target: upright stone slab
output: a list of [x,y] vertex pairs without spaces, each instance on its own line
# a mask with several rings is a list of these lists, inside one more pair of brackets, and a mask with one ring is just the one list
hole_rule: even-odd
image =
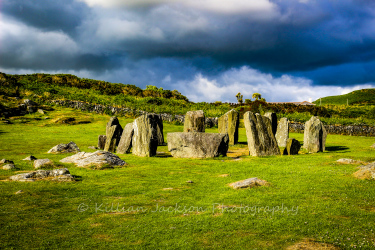
[[317,116],[312,116],[310,120],[305,123],[304,138],[304,142],[303,147],[309,151],[311,153],[322,152],[325,150],[325,146],[327,134],[323,124]]
[[157,115],[159,118],[157,124],[157,132],[158,146],[162,146],[164,145],[164,141],[163,126],[163,121],[161,115]]
[[144,157],[146,156],[150,157],[156,155],[156,152],[158,144],[158,126],[160,117],[155,114],[145,114],[134,120],[133,124],[134,132],[132,140],[132,153],[135,155]]
[[197,111],[188,111],[185,116],[184,127],[184,132],[205,132],[205,116],[203,111],[201,110]]
[[168,149],[171,153],[173,157],[180,158],[207,158],[216,157],[220,155],[226,156],[228,150],[228,146],[229,140],[228,134],[209,133],[195,132],[177,132],[173,133],[168,133],[167,136],[168,145]]
[[106,130],[106,141],[104,149],[104,151],[115,152],[115,150],[117,146],[119,143],[121,136],[123,130],[117,118],[118,117],[111,117],[109,122],[107,123]]
[[281,118],[279,122],[277,127],[276,138],[279,147],[285,147],[287,143],[287,141],[289,137],[289,122],[287,118]]
[[122,134],[117,150],[117,153],[123,154],[128,153],[130,152],[132,145],[132,139],[134,132],[133,123],[127,123],[125,127]]
[[257,113],[256,115],[249,111],[244,114],[244,122],[246,130],[248,145],[250,155],[255,156],[279,155],[280,153],[276,139],[272,131],[272,127],[270,119]]
[[289,138],[287,141],[286,146],[283,152],[283,155],[297,155],[301,147],[299,141],[293,138]]
[[106,136],[104,135],[99,135],[98,138],[98,146],[97,144],[98,149],[103,150],[104,150],[105,145],[106,141]]
[[277,121],[277,117],[276,113],[271,112],[267,112],[266,114],[265,112],[265,116],[270,119],[272,128],[272,131],[274,135],[276,134],[278,125]]
[[223,134],[228,133],[229,139],[229,144],[232,145],[238,143],[238,136],[239,118],[239,114],[236,110],[232,109],[219,118],[218,123],[218,131]]

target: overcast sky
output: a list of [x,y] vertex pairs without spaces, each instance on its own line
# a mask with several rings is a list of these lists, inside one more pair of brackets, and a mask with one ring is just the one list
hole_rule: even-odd
[[0,0],[0,71],[13,74],[44,72],[49,73],[68,73],[83,77],[119,83],[134,84],[142,88],[148,85],[178,90],[192,101],[236,101],[235,95],[240,92],[244,95],[244,99],[251,98],[252,93],[259,92],[268,101],[299,101],[346,93],[360,88],[375,88],[375,1],[370,0],[88,0]]

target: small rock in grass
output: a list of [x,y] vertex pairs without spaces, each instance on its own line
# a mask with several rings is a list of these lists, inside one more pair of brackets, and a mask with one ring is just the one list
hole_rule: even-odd
[[32,155],[29,156],[22,160],[29,161],[33,161],[38,159]]
[[188,180],[188,181],[185,182],[187,183],[193,183],[193,181],[192,180]]
[[344,164],[357,164],[362,162],[360,161],[359,161],[351,159],[346,158],[342,158],[336,161],[336,162]]
[[63,158],[65,159],[60,160],[60,162],[67,163],[75,163],[77,166],[82,167],[95,166],[100,167],[104,165],[115,166],[122,166],[126,165],[126,162],[122,160],[116,155],[110,152],[104,151],[97,151],[92,153],[80,152],[76,154],[69,157]]
[[76,152],[80,152],[80,150],[76,144],[77,143],[71,142],[67,143],[69,144],[59,144],[55,146],[48,151],[48,153],[67,153]]
[[14,194],[20,194],[24,192],[23,190],[19,190]]
[[375,143],[370,147],[375,148]]
[[52,165],[53,167],[53,161],[52,161],[49,159],[37,159],[39,160],[35,160],[34,163],[34,168],[37,169],[38,169],[44,166],[50,166]]
[[16,169],[15,165],[13,164],[7,164],[2,167],[4,171],[5,170],[11,170]]
[[2,159],[1,161],[0,159],[0,164],[14,164],[14,162],[6,159]]
[[250,188],[258,186],[267,186],[268,184],[268,182],[264,180],[259,179],[256,177],[252,178],[251,178],[239,181],[230,184],[228,185],[234,189]]
[[98,148],[94,146],[89,146],[88,149],[91,149],[96,150]]
[[373,162],[369,164],[364,166],[360,166],[358,171],[353,174],[354,176],[355,177],[359,179],[365,179],[374,180],[375,178],[375,162]]

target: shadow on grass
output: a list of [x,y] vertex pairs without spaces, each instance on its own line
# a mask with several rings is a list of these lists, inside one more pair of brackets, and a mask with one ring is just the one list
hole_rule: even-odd
[[0,134],[4,134],[9,132],[0,131]]
[[327,151],[333,152],[334,151],[339,151],[348,150],[349,148],[345,146],[328,146],[324,149]]

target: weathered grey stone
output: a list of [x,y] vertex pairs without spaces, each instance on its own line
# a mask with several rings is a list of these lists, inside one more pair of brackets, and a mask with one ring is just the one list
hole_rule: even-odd
[[229,139],[228,134],[209,133],[195,132],[182,132],[177,132],[173,133],[168,133],[167,136],[168,145],[168,149],[171,153],[173,157],[182,158],[205,158],[216,157],[220,155],[226,156],[228,149]]
[[164,145],[164,141],[163,126],[163,121],[160,115],[156,114],[159,118],[157,121],[157,125],[156,129],[158,142],[158,146],[162,146]]
[[364,166],[360,166],[358,171],[353,174],[354,176],[355,177],[359,179],[367,179],[371,180],[375,179],[375,162],[373,162],[369,164]]
[[144,156],[150,157],[156,155],[157,148],[158,144],[158,126],[160,117],[155,114],[146,114],[141,116],[134,120],[133,124],[134,132],[132,140],[132,154],[139,156],[146,157]]
[[360,161],[359,161],[347,158],[340,158],[342,159],[338,159],[336,162],[343,164],[358,164],[362,162]]
[[250,188],[258,186],[268,186],[269,184],[267,181],[259,179],[260,178],[254,177],[252,178],[251,178],[239,181],[230,184],[228,185],[234,189]]
[[236,110],[232,109],[219,118],[218,123],[218,131],[223,134],[228,133],[229,139],[229,144],[232,145],[238,143],[238,138],[239,118],[239,114]]
[[72,156],[67,157],[61,160],[60,161],[60,162],[65,163],[74,163],[78,166],[80,167],[95,166],[100,167],[104,165],[115,166],[122,166],[126,164],[126,162],[120,159],[118,156],[107,151],[97,151],[92,153],[80,152]]
[[277,117],[276,113],[270,112],[268,112],[263,115],[270,119],[272,128],[273,135],[274,134],[275,136],[278,128]]
[[117,146],[118,146],[123,130],[119,122],[117,117],[111,117],[109,122],[107,123],[106,128],[106,141],[105,145],[104,150],[105,151],[115,152]]
[[124,128],[117,150],[117,153],[122,154],[129,153],[131,149],[132,145],[132,139],[134,132],[133,123],[128,123]]
[[286,147],[287,141],[289,137],[289,122],[287,118],[281,118],[277,126],[277,127],[276,135],[275,136],[279,147]]
[[325,146],[327,134],[325,129],[322,123],[317,116],[312,116],[310,120],[305,123],[304,138],[304,142],[303,147],[309,151],[311,153],[322,152],[325,150]]
[[38,159],[34,161],[34,168],[36,169],[46,166],[52,166],[54,165],[53,161],[52,161],[49,159]]
[[16,169],[15,165],[13,164],[7,164],[3,166],[2,169],[5,170],[11,170]]
[[298,140],[297,140],[293,138],[289,138],[287,141],[285,148],[283,152],[283,155],[297,155],[301,147],[301,145]]
[[246,130],[248,145],[250,155],[255,156],[280,155],[280,152],[276,139],[273,133],[270,119],[257,113],[254,115],[250,110],[244,114],[244,123]]
[[41,114],[45,114],[45,113],[42,109],[38,109],[37,112]]
[[69,142],[68,144],[60,144],[55,146],[48,151],[48,153],[65,153],[80,152],[80,150],[77,145],[73,142]]
[[88,146],[88,149],[93,149],[94,150],[99,149],[97,147],[93,146]]
[[46,170],[39,170],[27,173],[20,174],[9,177],[10,180],[17,181],[34,181],[40,179],[44,179],[54,177],[56,177],[51,179],[51,180],[64,181],[73,181],[75,180],[73,176],[72,176],[67,168],[62,168],[64,169]]
[[10,160],[5,159],[1,159],[3,160],[0,160],[0,164],[14,164],[14,162]]
[[37,158],[32,155],[29,156],[22,160],[29,161],[33,161],[37,159]]
[[104,150],[105,145],[106,141],[106,136],[104,135],[99,135],[98,140],[98,144],[97,146],[99,150]]
[[188,111],[185,116],[184,127],[184,132],[205,132],[205,116],[203,111],[201,110],[197,110],[199,111]]

